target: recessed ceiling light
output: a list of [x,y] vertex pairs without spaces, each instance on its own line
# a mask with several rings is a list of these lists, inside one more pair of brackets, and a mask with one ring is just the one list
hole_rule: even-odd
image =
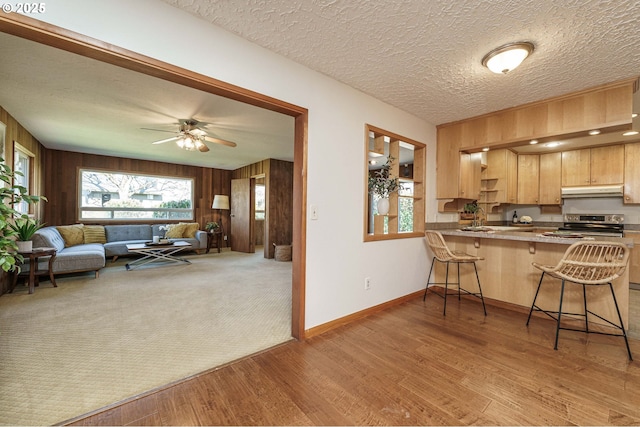
[[544,147],[553,148],[558,146],[561,145],[561,142],[549,142],[544,144]]
[[371,160],[368,162],[372,165],[375,165],[377,162],[375,160]]
[[516,42],[503,45],[487,53],[482,60],[482,65],[487,67],[493,72],[499,74],[505,74],[511,71],[520,65],[534,50],[534,45],[529,42]]
[[489,151],[489,147],[486,147],[482,148],[482,151],[485,152]]
[[533,145],[538,144],[538,140],[534,139],[530,141],[530,144]]
[[587,133],[592,136],[597,135],[598,135],[602,132],[600,130],[596,129],[592,130]]
[[622,134],[624,136],[631,136],[638,135],[640,132],[638,131],[629,131]]
[[632,113],[632,118],[636,118],[638,115],[638,113]]

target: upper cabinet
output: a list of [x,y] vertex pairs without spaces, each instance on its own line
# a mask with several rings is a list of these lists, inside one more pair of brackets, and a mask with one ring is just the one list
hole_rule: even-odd
[[558,136],[565,136],[594,129],[603,129],[631,124],[633,81],[625,81],[541,102],[525,105],[451,124],[441,126],[458,128],[461,150],[471,150],[486,147],[516,143],[532,139],[539,139]]
[[592,185],[622,184],[624,179],[624,168],[625,154],[624,145],[614,145],[588,149],[574,150],[562,152],[562,186],[566,187]]
[[[589,130],[598,129],[604,134],[628,129],[631,125],[634,78],[591,89],[472,118],[458,122],[439,125],[437,129],[436,177],[437,199],[443,199],[438,206],[456,206],[454,199],[469,199],[469,183],[460,181],[469,177],[468,171],[461,171],[461,162],[467,162],[466,155],[486,150],[511,149],[518,151],[516,147],[525,145],[534,139],[543,142],[558,138],[569,139],[586,134]],[[554,185],[548,189],[538,188],[538,204],[560,204],[560,186],[603,185],[609,183],[622,184],[623,177],[624,150],[622,146],[608,153],[607,147],[582,150],[561,157],[562,167],[557,163],[557,156],[545,158],[549,163],[539,163],[541,180],[550,180]],[[521,184],[520,195],[522,200],[532,201],[535,193],[524,187],[535,182],[529,179]],[[491,182],[482,182],[482,197],[490,198]],[[542,167],[552,168],[554,173],[543,177]],[[565,165],[572,164],[577,168],[569,172]],[[537,152],[529,150],[526,154]]]
[[517,200],[518,204],[539,204],[539,155],[535,154],[519,154],[518,159],[517,186]]
[[624,186],[624,203],[635,204],[640,203],[640,173],[638,173],[637,169],[640,162],[640,143],[625,144],[625,164],[624,171],[625,175]]
[[560,151],[555,153],[551,153],[541,154],[539,158],[539,205],[559,205],[562,203],[561,194],[561,155]]

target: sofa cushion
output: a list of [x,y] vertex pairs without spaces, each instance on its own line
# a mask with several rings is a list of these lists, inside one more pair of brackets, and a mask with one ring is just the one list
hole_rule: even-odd
[[195,234],[199,229],[199,224],[197,223],[180,223],[178,224],[183,224],[185,227],[183,231],[182,237],[187,238],[195,238]]
[[180,223],[178,224],[171,224],[167,226],[167,230],[165,234],[165,237],[169,239],[176,238],[182,238],[187,225],[188,224]]
[[77,225],[59,226],[56,227],[58,231],[62,237],[64,241],[64,246],[68,247],[85,243],[84,242],[83,224],[77,224]]
[[116,242],[136,240],[151,241],[152,239],[152,230],[150,224],[136,224],[132,225],[104,225],[107,243],[112,242]]
[[104,226],[98,225],[86,225],[83,227],[84,239],[84,243],[99,243],[103,244],[106,243],[106,236]]

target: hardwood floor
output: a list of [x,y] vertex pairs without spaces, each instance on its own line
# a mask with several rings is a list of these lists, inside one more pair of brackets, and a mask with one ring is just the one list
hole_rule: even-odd
[[486,319],[477,300],[448,300],[446,317],[442,316],[442,299],[428,297],[426,303],[416,299],[302,342],[291,342],[101,413],[76,421],[74,425],[570,425],[640,425],[640,341],[630,340],[631,349],[637,360],[629,363],[622,338],[562,331],[558,351],[553,350],[555,323],[549,319],[536,316],[526,328],[526,314],[488,305]]

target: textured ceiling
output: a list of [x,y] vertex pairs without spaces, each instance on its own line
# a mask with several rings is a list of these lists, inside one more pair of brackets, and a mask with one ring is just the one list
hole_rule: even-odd
[[[323,73],[434,124],[445,123],[640,75],[640,1],[634,0],[383,0],[162,0],[312,69]],[[493,74],[481,65],[481,59],[488,51],[505,43],[523,40],[532,42],[536,49],[521,67],[506,75]]]

